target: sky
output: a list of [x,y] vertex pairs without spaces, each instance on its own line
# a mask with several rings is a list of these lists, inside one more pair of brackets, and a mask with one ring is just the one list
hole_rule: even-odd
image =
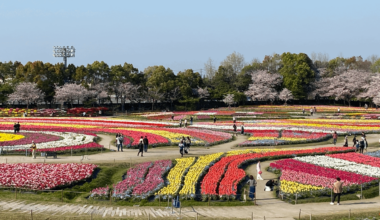
[[373,54],[380,55],[379,0],[364,0],[360,1],[342,0],[321,0],[317,1],[275,0],[270,1],[242,0],[227,1],[221,0],[200,0],[182,1],[156,0],[148,1],[110,0],[106,1],[68,0],[63,1],[49,0],[0,1],[0,15],[1,25],[0,40],[1,44],[0,61],[20,61],[24,63],[38,60],[51,63],[63,62],[61,58],[53,58],[53,46],[75,46],[77,57],[68,59],[68,63],[78,65],[86,65],[95,61],[103,61],[111,65],[130,63],[142,71],[148,66],[161,65],[168,67],[176,72],[191,68],[197,71],[204,68],[204,64],[210,57],[217,66],[228,55],[235,51],[243,55],[247,64],[255,58],[262,60],[266,55],[286,52],[311,54],[312,52],[329,54],[330,59],[339,56],[348,57],[361,55],[364,59]]

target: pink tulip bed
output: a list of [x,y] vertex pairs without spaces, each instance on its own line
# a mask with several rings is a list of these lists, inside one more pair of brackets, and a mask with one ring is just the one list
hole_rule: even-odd
[[90,193],[90,198],[97,199],[105,199],[109,198],[109,194],[110,190],[109,186],[105,187],[99,187],[95,189],[93,189]]
[[6,141],[0,142],[0,146],[5,146],[20,145],[31,144],[33,140],[37,145],[37,143],[41,143],[53,141],[56,141],[60,139],[60,137],[58,136],[48,134],[38,133],[39,132],[33,133],[21,132],[16,134],[23,135],[24,137],[24,138],[17,140],[10,141]]
[[97,166],[92,164],[77,164],[73,163],[65,164],[36,164],[26,163],[6,164],[2,163],[0,166],[0,186],[5,187],[20,188],[24,188],[36,190],[53,189],[60,187],[69,186],[76,183],[87,179],[91,177],[94,171]]
[[134,167],[128,170],[126,174],[126,178],[122,181],[113,186],[113,190],[112,197],[119,199],[127,199],[131,197],[132,191],[134,187],[144,182],[144,178],[152,164],[151,162],[147,162],[136,165],[135,167]]

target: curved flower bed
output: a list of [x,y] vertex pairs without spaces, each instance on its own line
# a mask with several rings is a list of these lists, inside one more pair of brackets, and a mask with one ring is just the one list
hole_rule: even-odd
[[328,155],[329,157],[336,158],[353,162],[357,163],[362,164],[368,165],[374,167],[379,167],[380,169],[380,158],[370,156],[361,154],[353,153],[349,153],[345,154],[340,154]]
[[[295,155],[304,155],[323,154],[335,152],[348,152],[354,150],[346,148],[338,147],[323,147],[325,148],[307,149],[303,150],[283,151],[278,151],[268,152],[260,154],[255,153],[243,155],[236,155],[234,159],[228,166],[227,171],[224,176],[224,177],[220,183],[219,190],[219,195],[223,198],[230,198],[234,199],[236,195],[237,190],[237,186],[243,179],[246,175],[243,169],[238,168],[245,163],[250,162],[261,159],[277,159],[287,157],[292,157]],[[206,192],[207,194],[211,194],[211,192]]]
[[216,153],[214,154],[207,155],[203,156],[200,156],[194,165],[191,166],[188,172],[185,177],[184,184],[180,192],[178,193],[180,194],[182,198],[193,198],[195,197],[196,189],[196,185],[199,181],[202,175],[203,176],[210,166],[212,166],[214,162],[220,158],[224,153]]
[[[5,146],[22,145],[31,144],[33,140],[36,144],[46,142],[56,141],[60,139],[60,136],[35,132],[36,133],[24,132],[20,132],[22,133],[17,133],[23,136],[24,138],[16,140],[2,141],[0,142],[0,146]],[[0,129],[0,132],[11,132],[9,131],[1,131]],[[2,133],[0,133],[0,136],[2,136]]]
[[15,135],[17,134],[5,133],[0,133],[0,145],[4,143],[5,142],[7,142],[16,141],[24,138],[24,136],[19,134]]
[[97,166],[93,164],[76,164],[72,163],[66,164],[34,164],[28,163],[6,164],[2,163],[0,166],[0,185],[2,186],[20,188],[26,188],[38,190],[49,189],[53,189],[60,186],[68,186],[74,183],[91,177],[94,170]]
[[146,176],[145,181],[135,186],[133,190],[132,195],[139,198],[144,199],[152,195],[160,189],[164,187],[164,182],[163,175],[168,171],[169,171],[172,165],[172,161],[170,160],[159,160],[161,161],[156,161],[151,168],[150,167],[148,173]]
[[165,195],[172,196],[177,194],[181,187],[183,178],[186,173],[192,164],[195,162],[196,158],[194,157],[190,157],[186,158],[176,159],[177,164],[170,170],[167,178],[169,183],[166,187],[163,188],[159,191],[154,194],[160,196]]
[[144,178],[148,170],[148,168],[152,166],[152,162],[146,162],[137,165],[127,171],[126,178],[122,181],[113,186],[113,193],[112,197],[118,198],[119,199],[123,199],[130,198],[132,193],[133,188],[137,185],[143,182],[144,182]]

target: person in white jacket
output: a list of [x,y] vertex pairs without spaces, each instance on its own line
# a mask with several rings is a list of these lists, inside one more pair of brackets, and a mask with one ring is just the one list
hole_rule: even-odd
[[257,180],[263,180],[262,176],[261,175],[262,171],[261,170],[261,166],[260,161],[258,161],[257,166]]

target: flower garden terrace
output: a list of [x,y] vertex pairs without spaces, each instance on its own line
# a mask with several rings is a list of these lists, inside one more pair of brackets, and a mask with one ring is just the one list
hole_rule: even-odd
[[[142,121],[109,120],[101,119],[79,118],[2,118],[0,121],[0,129],[9,133],[13,131],[13,126],[15,121],[20,122],[21,126],[21,131],[35,132],[51,132],[68,133],[72,134],[75,133],[94,136],[97,133],[104,133],[113,134],[120,133],[125,136],[124,145],[134,147],[138,145],[141,136],[148,136],[150,146],[173,145],[178,144],[183,137],[190,137],[192,141],[192,145],[212,145],[225,142],[232,140],[232,135],[228,133],[203,129],[191,128],[173,128],[173,123],[165,123]],[[47,141],[46,145],[42,141],[38,141],[38,148],[49,149],[54,150],[55,146],[52,141]],[[3,147],[15,148],[16,142],[11,142],[14,140],[10,140],[9,145],[2,144]],[[67,149],[71,146],[79,147],[78,143],[71,145],[66,144],[62,145]],[[98,149],[100,145],[92,143],[91,146]],[[90,143],[82,143],[88,148]],[[23,148],[17,145],[17,149]]]

